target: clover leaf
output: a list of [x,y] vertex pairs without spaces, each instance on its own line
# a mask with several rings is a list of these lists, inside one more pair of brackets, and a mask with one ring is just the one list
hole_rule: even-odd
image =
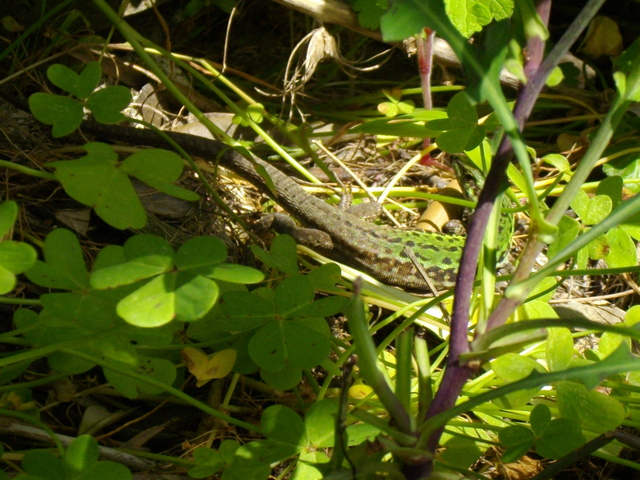
[[436,136],[436,142],[439,148],[448,153],[459,153],[471,150],[480,145],[486,134],[486,129],[482,126],[478,124],[478,116],[476,111],[465,92],[459,92],[450,101],[447,107],[447,112],[448,118],[429,121],[426,125],[428,129],[443,132]]

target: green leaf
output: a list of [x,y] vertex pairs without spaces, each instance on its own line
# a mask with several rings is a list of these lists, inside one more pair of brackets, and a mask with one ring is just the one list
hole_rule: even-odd
[[281,461],[299,453],[300,449],[297,445],[295,445],[267,439],[258,441],[251,442],[240,447],[235,455],[243,457],[245,456],[251,459],[255,463],[273,463]]
[[377,30],[380,25],[380,18],[388,7],[388,3],[387,0],[380,0],[376,1],[366,0],[353,0],[351,5],[353,9],[358,12],[358,23],[364,28],[372,30]]
[[182,188],[174,184],[180,177],[182,173],[184,165],[180,156],[175,153],[168,150],[160,149],[147,149],[135,153],[126,158],[122,163],[121,167],[122,171],[137,178],[148,185],[158,190],[181,199],[189,201],[196,201],[200,198],[196,193]]
[[127,296],[118,303],[117,313],[129,323],[135,326],[148,328],[161,326],[171,322],[174,318],[180,321],[194,321],[203,317],[211,308],[217,300],[219,293],[216,283],[204,277],[182,272],[171,272],[155,278]]
[[562,173],[571,174],[571,168],[570,164],[568,160],[565,156],[556,153],[552,153],[544,156],[540,160],[551,165],[557,169]]
[[123,86],[109,86],[95,92],[87,99],[86,104],[87,108],[91,111],[97,121],[106,124],[115,124],[123,121],[127,118],[121,112],[131,103],[132,97],[129,89]]
[[486,132],[484,127],[478,125],[478,114],[464,91],[456,94],[450,101],[447,107],[448,119],[434,120],[427,123],[427,128],[444,132],[436,136],[436,141],[439,148],[448,153],[459,153],[473,149],[479,146],[482,142],[485,136]]
[[101,292],[89,289],[75,293],[55,293],[42,295],[40,299],[47,312],[63,320],[75,322],[89,331],[101,332],[113,328],[116,323],[121,323],[115,313],[115,306],[122,295],[121,292]]
[[608,252],[605,258],[608,266],[612,268],[616,268],[636,266],[638,262],[635,243],[624,229],[620,228],[612,228],[606,235],[606,240],[608,248]]
[[[174,364],[168,360],[157,358],[140,356],[137,365],[133,365],[111,361],[125,367],[138,374],[143,375],[170,386],[175,381],[176,375],[176,368]],[[116,390],[129,398],[136,398],[139,393],[151,395],[156,395],[162,393],[164,389],[153,386],[105,367],[104,372],[106,378]]]
[[127,259],[124,255],[124,248],[119,245],[108,245],[100,250],[93,263],[93,271],[123,263],[126,263]]
[[415,110],[409,115],[399,115],[391,119],[387,118],[383,118],[366,121],[350,130],[352,133],[364,133],[376,135],[385,135],[399,137],[412,137],[416,138],[435,137],[440,131],[425,129],[425,121],[446,118],[446,113],[439,110]]
[[[56,372],[68,375],[76,375],[84,373],[97,366],[92,361],[81,359],[71,354],[60,352],[56,352],[49,355],[48,360],[49,367]],[[95,354],[99,354],[99,352],[90,352]]]
[[391,2],[391,8],[381,17],[380,26],[385,42],[401,41],[420,32],[426,27],[436,31],[451,44],[449,36],[458,38],[457,44],[466,41],[452,23],[446,13],[442,2],[422,2],[415,0],[402,2]]
[[[249,451],[249,448],[245,448],[242,452],[238,452],[238,456],[223,473],[221,480],[261,480],[269,478],[272,469],[269,462],[266,462],[261,459],[253,459],[253,451]],[[258,442],[252,442],[244,446],[252,445]]]
[[16,281],[16,274],[23,273],[32,267],[36,260],[37,255],[33,247],[25,243],[9,241],[0,243],[0,295],[8,293],[15,287]]
[[87,98],[98,85],[101,75],[101,68],[99,62],[89,62],[83,69],[80,74],[76,74],[75,72],[64,65],[58,64],[51,65],[47,70],[47,76],[53,84],[62,89],[83,100]]
[[276,237],[272,242],[270,251],[268,252],[254,245],[251,245],[251,252],[266,265],[282,272],[294,275],[299,272],[297,253],[297,247],[293,238],[289,235],[283,234]]
[[66,473],[62,461],[51,452],[40,450],[34,450],[25,452],[22,462],[22,467],[26,473],[32,476],[36,479],[49,480],[67,480]]
[[88,435],[82,435],[73,440],[65,452],[64,461],[68,468],[73,472],[77,474],[88,468],[91,465],[97,462],[99,455],[99,451],[98,442],[92,437]]
[[278,390],[285,391],[293,388],[300,383],[302,377],[302,373],[301,369],[290,367],[283,367],[282,369],[274,371],[264,370],[266,369],[260,369],[260,377],[270,386]]
[[73,290],[81,290],[89,288],[88,274],[84,261],[81,247],[76,236],[71,231],[60,228],[53,231],[47,235],[44,244],[44,262],[38,260],[25,274],[32,282],[45,287]]
[[[32,362],[29,360],[19,362],[6,366],[0,367],[0,384],[5,385],[9,384],[13,380],[22,374],[26,370],[30,367]],[[2,405],[2,408],[6,408],[6,406],[2,400],[2,394],[0,394],[0,405]],[[24,389],[21,393],[25,394],[28,392]],[[28,399],[27,401],[23,401],[20,403],[27,403]]]
[[275,313],[273,304],[257,295],[252,293],[238,291],[226,292],[222,297],[220,307],[225,316],[219,319],[215,322],[216,326],[223,331],[240,332],[255,328],[274,318]]
[[99,461],[92,465],[79,476],[78,476],[76,480],[132,480],[132,473],[123,465],[110,461]]
[[254,268],[235,264],[224,263],[216,265],[208,276],[214,279],[232,283],[249,284],[260,283],[264,278],[264,274],[260,271]]
[[476,32],[480,31],[493,20],[499,20],[511,17],[513,9],[513,1],[509,0],[496,1],[488,0],[445,0],[446,12],[454,25],[463,36],[469,37]]
[[314,403],[306,413],[304,421],[309,441],[315,448],[328,448],[334,445],[336,423],[336,416],[338,412],[339,405],[337,401],[332,399],[324,399]]
[[569,367],[573,359],[575,354],[573,338],[569,329],[565,328],[550,328],[548,331],[548,337],[546,347],[546,358],[549,371],[560,371]]
[[604,195],[596,195],[590,199],[587,205],[587,210],[582,220],[585,225],[594,225],[602,221],[611,211],[613,207],[611,198]]
[[582,218],[586,216],[588,211],[588,207],[590,199],[588,195],[583,190],[578,190],[576,194],[572,200],[570,205],[576,214]]
[[340,280],[341,272],[340,267],[334,263],[327,263],[316,268],[306,275],[306,279],[310,280],[315,290],[321,291],[329,293],[334,293],[338,294],[343,292],[342,288],[336,287],[336,283]]
[[287,278],[278,286],[275,292],[275,298],[276,312],[286,317],[296,315],[296,312],[300,310],[305,306],[313,302],[315,294],[312,284],[307,278],[301,275],[295,275]]
[[227,249],[223,242],[218,238],[201,236],[192,238],[183,244],[179,249],[176,255],[176,266],[183,271],[189,271],[194,274],[209,276],[215,266],[224,261],[227,256]]
[[[318,450],[306,451],[308,450],[303,450],[299,455],[297,465],[291,477],[291,480],[322,480],[323,478],[327,478],[319,468],[319,464],[326,464],[330,462],[330,458],[324,451]],[[336,470],[332,469],[332,475],[336,476]]]
[[620,70],[614,73],[614,79],[621,95],[626,101],[640,101],[640,76],[638,71],[639,67],[638,59],[640,58],[640,38],[638,38],[615,60],[614,65]]
[[552,459],[560,459],[585,443],[585,439],[579,423],[566,418],[561,418],[553,420],[540,437],[536,440],[535,445],[536,452],[541,456]]
[[546,86],[551,87],[555,87],[561,84],[565,78],[564,74],[563,69],[558,66],[555,66],[550,73],[545,83]]
[[544,404],[538,404],[534,406],[531,412],[529,420],[532,430],[538,437],[542,436],[547,429],[551,423],[551,412],[548,406]]
[[518,7],[514,16],[514,20],[516,20],[518,24],[518,28],[522,30],[524,38],[528,40],[535,38],[545,41],[548,39],[549,35],[547,28],[545,24],[537,13],[536,8],[532,0],[516,0]]
[[[441,444],[443,451],[441,455],[442,461],[459,468],[470,468],[483,454],[485,450],[482,443],[479,443],[477,439],[469,436],[451,436],[447,438],[446,433]],[[469,434],[463,429],[458,429],[462,435]]]
[[92,207],[103,220],[116,228],[122,229],[131,228],[142,228],[146,223],[146,214],[134,189],[126,174],[116,166],[118,158],[112,147],[106,144],[96,142],[86,144],[84,148],[88,154],[78,160],[52,162],[47,164],[55,169],[55,176],[61,182],[66,193],[71,197],[83,204]]
[[83,107],[81,103],[74,99],[46,93],[35,93],[29,97],[29,106],[32,113],[36,119],[45,124],[52,126],[52,137],[59,138],[68,135],[77,129],[81,124],[83,117]]
[[0,240],[8,234],[13,226],[18,214],[18,206],[16,202],[12,201],[7,201],[0,204]]
[[[640,175],[640,157],[635,150],[637,149],[637,141],[633,140],[624,140],[607,148],[604,153],[605,156],[613,156],[614,158],[611,162],[607,162],[602,167],[604,173],[609,177],[618,176],[622,177],[624,184],[624,188],[634,193],[640,193],[640,185],[636,182]],[[608,192],[602,191],[598,191],[599,194],[608,194]],[[617,197],[611,195],[613,200]],[[624,152],[630,150],[629,154]]]
[[568,216],[564,215],[561,219],[558,225],[558,234],[555,241],[548,246],[547,255],[549,259],[553,259],[555,255],[559,252],[577,237],[581,229],[581,225],[578,221]]
[[[511,383],[523,379],[533,372],[545,372],[544,368],[534,360],[528,357],[521,356],[514,353],[508,353],[497,358],[491,362],[491,367],[497,376],[506,383]],[[503,408],[513,409],[526,404],[539,390],[539,388],[533,388],[510,393],[493,401]]]
[[331,342],[325,335],[309,328],[302,323],[289,320],[283,320],[270,323],[261,328],[252,338],[249,343],[249,352],[253,360],[262,368],[272,371],[280,370],[285,367],[298,368],[302,369],[315,367],[329,354]]
[[136,235],[128,239],[122,251],[128,262],[97,269],[91,275],[91,284],[94,288],[101,289],[112,288],[136,282],[167,272],[173,267],[175,253],[169,243],[157,236],[145,234],[146,235]]
[[531,447],[533,446],[535,437],[532,431],[524,426],[516,425],[512,425],[500,431],[499,436],[500,441],[506,448],[506,449],[501,458],[502,463],[510,463],[516,461],[528,452]]
[[215,474],[226,464],[219,452],[216,451],[210,448],[203,447],[199,447],[192,452],[193,460],[196,465],[190,469],[189,468],[188,475],[192,478],[205,478]]
[[583,385],[574,382],[565,381],[557,383],[556,387],[559,411],[561,417],[571,419],[581,424],[583,428],[594,432],[601,433],[617,428],[625,418],[625,410],[618,400],[612,397],[593,390],[589,390]]
[[267,438],[273,440],[303,448],[307,446],[308,441],[303,422],[299,415],[291,409],[282,405],[274,405],[265,409],[261,419],[261,430]]
[[309,304],[303,305],[298,309],[294,313],[296,317],[326,317],[334,315],[342,311],[346,305],[348,301],[345,297],[332,296],[319,299]]
[[615,208],[622,200],[624,182],[622,177],[618,175],[613,175],[601,180],[598,184],[596,191],[596,195],[604,195],[610,198],[612,202],[612,208]]
[[117,307],[117,313],[130,324],[139,327],[150,328],[164,325],[172,321],[175,317],[175,311],[174,298],[165,288],[163,276],[158,276],[120,301]]

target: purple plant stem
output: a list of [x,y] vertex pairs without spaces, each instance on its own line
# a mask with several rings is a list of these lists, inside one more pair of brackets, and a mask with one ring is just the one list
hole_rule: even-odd
[[[441,385],[427,414],[427,419],[445,411],[453,406],[459,396],[466,381],[476,372],[480,365],[473,367],[459,363],[459,356],[470,351],[468,339],[468,329],[470,305],[477,264],[488,220],[499,192],[504,190],[507,166],[513,157],[513,148],[506,135],[499,147],[487,177],[486,183],[480,195],[477,208],[471,221],[455,288],[455,295],[449,344],[450,350],[445,371]],[[517,99],[514,114],[521,131],[525,120],[531,111],[537,95],[523,95],[524,88]],[[544,42],[539,38],[535,43],[529,42],[530,49],[527,67],[531,61],[533,67],[529,70],[533,76],[539,69],[544,49]],[[434,431],[427,443],[428,450],[434,452],[438,446],[443,428]],[[542,20],[548,21],[551,0],[540,0],[537,4],[538,12],[543,13]]]
[[[457,283],[455,289],[455,298],[451,325],[450,350],[446,368],[441,385],[427,414],[427,419],[445,411],[453,406],[460,394],[465,383],[479,368],[460,364],[459,359],[460,355],[469,352],[469,343],[467,339],[471,294],[475,277],[475,272],[486,227],[498,193],[503,190],[506,178],[506,169],[513,156],[513,148],[509,139],[506,135],[499,147],[478,202],[478,206],[469,226],[468,240],[465,245]],[[514,110],[514,116],[521,130],[531,111],[549,73],[558,63],[560,58],[576,40],[605,0],[589,0],[583,9],[555,47],[543,61],[544,42],[538,38],[536,42],[529,42],[527,48],[529,56],[525,67],[528,77],[528,83],[519,93]],[[513,300],[503,298],[498,307],[491,316],[487,325],[488,329],[501,325],[518,304]],[[552,0],[539,0],[535,6],[542,20],[547,24]],[[427,443],[428,450],[434,453],[438,445],[443,428],[434,431]],[[424,478],[425,470],[421,468],[423,477],[412,478]]]

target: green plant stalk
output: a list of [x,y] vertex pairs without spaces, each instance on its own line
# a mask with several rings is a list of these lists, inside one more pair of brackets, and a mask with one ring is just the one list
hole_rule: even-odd
[[34,169],[8,161],[4,160],[0,160],[0,167],[4,167],[18,172],[24,174],[48,180],[57,180],[53,174]]
[[42,305],[39,299],[12,298],[8,297],[0,296],[0,304],[14,305],[27,306],[40,306]]
[[401,432],[407,434],[411,434],[411,421],[408,413],[403,407],[401,402],[392,391],[384,376],[378,367],[377,351],[370,334],[364,312],[364,306],[360,296],[360,281],[355,281],[354,286],[354,294],[345,311],[349,322],[350,332],[355,342],[356,350],[361,375],[375,392],[386,409],[395,421],[398,428]]
[[637,462],[621,458],[618,456],[616,456],[599,451],[595,451],[592,455],[596,457],[600,458],[610,463],[615,463],[629,468],[640,472],[640,466]]
[[348,417],[352,417],[362,422],[371,425],[390,437],[401,445],[411,445],[415,444],[416,439],[414,435],[406,434],[399,431],[395,428],[389,425],[389,423],[377,416],[360,409],[355,408],[348,412]]
[[571,319],[551,318],[549,319],[535,319],[503,325],[485,333],[472,342],[472,348],[473,352],[469,357],[473,358],[473,353],[485,351],[490,348],[493,343],[498,341],[507,336],[520,332],[539,329],[560,327],[575,328],[583,328],[588,330],[614,333],[632,338],[640,341],[640,331],[634,328],[628,328],[577,318]]
[[416,374],[418,382],[418,411],[417,418],[424,418],[427,412],[433,398],[433,394],[431,378],[431,364],[429,356],[428,346],[426,340],[419,336],[414,339],[414,353],[416,361]]
[[[406,412],[411,412],[411,391],[412,355],[413,346],[412,343],[414,332],[412,328],[403,332],[398,338],[396,344],[396,367],[395,384],[395,394]],[[415,424],[412,424],[412,431],[415,427]]]
[[25,414],[17,411],[0,408],[0,415],[16,418],[25,422],[35,425],[41,429],[49,435],[56,448],[61,458],[64,454],[64,448],[54,431],[45,424],[38,419],[30,415]]
[[144,375],[133,372],[115,363],[64,347],[61,351],[65,353],[91,362],[102,367],[115,371],[123,375],[128,376],[138,381],[161,389],[167,393],[197,408],[203,412],[215,418],[256,433],[262,433],[261,429],[254,425],[234,418],[224,414],[195,399],[182,391],[172,386]]
[[23,382],[15,384],[9,384],[0,386],[0,394],[10,392],[14,392],[23,390],[27,390],[38,386],[43,385],[51,384],[59,380],[64,379],[70,376],[67,374],[54,374],[39,379],[27,382]]
[[31,362],[67,348],[72,348],[87,344],[87,342],[92,342],[97,339],[112,336],[114,333],[114,329],[98,334],[93,334],[71,339],[53,344],[35,348],[32,348],[2,359],[0,359],[0,368],[4,367],[25,361],[31,361]]
[[174,465],[186,468],[190,468],[196,466],[195,462],[181,458],[169,455],[165,455],[149,452],[138,450],[134,450],[123,448],[115,448],[114,450],[128,454],[139,458],[143,458],[163,463],[167,463],[171,465]]
[[[371,333],[375,333],[391,323],[402,317],[407,317],[394,329],[393,334],[385,338],[378,346],[378,351],[384,351],[391,343],[393,338],[396,338],[401,332],[409,327],[417,321],[428,310],[432,307],[441,303],[445,300],[451,297],[453,293],[451,290],[432,298],[418,300],[412,303],[397,303],[392,306],[399,307],[394,313],[390,315],[382,321],[375,324],[371,329]],[[442,323],[437,326],[445,330],[449,329],[447,324]],[[417,307],[420,307],[408,316],[407,315]]]
[[[355,346],[351,345],[343,350],[334,349],[334,353],[339,357],[335,364],[339,366],[345,364],[349,358],[355,351]],[[333,379],[330,375],[327,378],[320,388],[316,396],[317,402],[325,398],[330,387]]]
[[[640,363],[637,358],[628,352],[625,347],[621,347],[602,361],[592,365],[571,368],[563,371],[544,373],[533,372],[523,379],[481,394],[455,406],[430,418],[419,427],[420,437],[416,446],[423,449],[432,433],[445,425],[448,420],[462,414],[480,405],[487,403],[496,398],[518,391],[550,385],[557,381],[570,380],[579,381],[596,377],[602,379],[620,373],[640,370]],[[622,355],[626,357],[624,361],[614,358]]]

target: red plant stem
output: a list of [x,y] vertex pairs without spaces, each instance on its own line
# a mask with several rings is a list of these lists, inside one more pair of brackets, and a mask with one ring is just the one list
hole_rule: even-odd
[[[426,110],[431,110],[433,106],[431,91],[431,78],[433,67],[433,48],[435,35],[435,31],[425,27],[422,33],[416,35],[417,55],[420,79],[422,90],[423,105]],[[431,159],[430,155],[426,154],[420,161],[421,165],[426,165]],[[423,141],[423,149],[429,148],[430,143],[430,139],[426,137]]]

